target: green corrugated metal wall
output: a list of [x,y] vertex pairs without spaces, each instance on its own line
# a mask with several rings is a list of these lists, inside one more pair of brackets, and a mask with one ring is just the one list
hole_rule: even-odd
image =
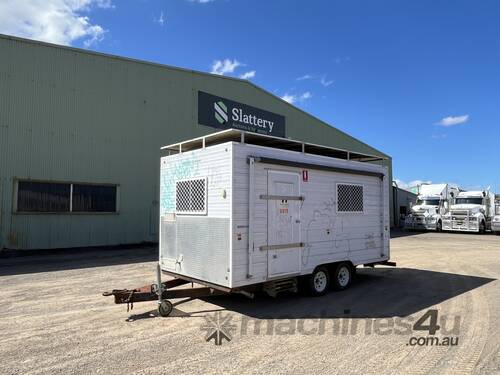
[[[197,91],[201,90],[286,116],[287,137],[381,156],[385,155],[311,116],[248,82],[229,78],[41,43],[0,35],[0,247],[30,249],[121,244],[156,240],[157,234],[159,148],[164,145],[206,134],[216,130],[197,124]],[[13,182],[15,178],[25,178],[73,182],[112,183],[120,185],[120,214],[12,214]],[[391,168],[390,158],[386,163]]]

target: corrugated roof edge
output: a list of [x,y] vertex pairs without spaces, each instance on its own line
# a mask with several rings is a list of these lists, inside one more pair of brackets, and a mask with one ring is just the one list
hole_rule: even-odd
[[175,70],[195,74],[231,80],[248,84],[262,92],[276,99],[278,99],[295,109],[317,120],[324,126],[335,129],[347,137],[373,150],[380,155],[392,160],[391,156],[382,152],[370,145],[329,124],[315,116],[299,108],[255,84],[251,81],[235,77],[220,75],[184,68],[137,59],[116,55],[67,46],[25,38],[18,37],[0,33],[0,38],[10,40],[49,47],[68,50],[74,52],[93,55],[108,58],[153,66],[161,68]]

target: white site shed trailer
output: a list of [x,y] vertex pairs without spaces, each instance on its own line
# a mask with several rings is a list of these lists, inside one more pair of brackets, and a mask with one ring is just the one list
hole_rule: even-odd
[[[389,185],[387,168],[375,163],[380,157],[355,153],[291,140],[231,129],[162,148],[160,187],[160,268],[165,273],[178,278],[197,282],[226,291],[238,291],[257,285],[276,285],[277,280],[297,280],[298,276],[314,274],[320,289],[331,278],[333,283],[332,265],[345,264],[352,272],[357,265],[389,264]],[[324,270],[321,281],[315,271],[319,269]],[[341,288],[343,275],[337,274]]]

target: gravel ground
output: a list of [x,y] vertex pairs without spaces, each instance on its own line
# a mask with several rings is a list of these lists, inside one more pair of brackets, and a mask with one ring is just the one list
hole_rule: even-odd
[[[154,282],[156,249],[142,249],[72,252],[57,255],[29,256],[0,259],[0,374],[52,374],[97,373],[110,374],[223,373],[304,373],[423,374],[428,373],[469,374],[500,374],[500,236],[444,233],[424,233],[399,236],[391,240],[392,259],[398,263],[398,268],[359,269],[357,280],[348,291],[330,293],[320,298],[309,298],[296,295],[281,296],[276,299],[259,295],[253,301],[241,296],[223,296],[192,300],[175,300],[173,314],[167,318],[157,317],[155,302],[136,304],[129,313],[123,305],[114,305],[111,297],[102,297],[101,292],[115,288],[131,288]],[[433,337],[426,331],[412,329],[413,324],[429,309],[436,309],[440,328]],[[223,340],[220,347],[204,340],[216,321],[220,323],[232,341]],[[427,337],[456,340],[455,346],[411,345],[412,340],[425,341]]]

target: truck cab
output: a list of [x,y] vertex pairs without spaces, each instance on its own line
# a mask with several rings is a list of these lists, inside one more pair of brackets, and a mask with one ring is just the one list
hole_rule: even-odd
[[442,220],[443,215],[447,212],[451,203],[453,195],[458,194],[458,189],[447,184],[427,184],[419,186],[418,199],[411,209],[411,213],[405,218],[405,229],[415,229],[441,231],[443,223]]
[[494,203],[495,199],[493,194],[488,191],[465,191],[459,193],[456,197],[453,205],[451,205],[449,212],[443,218],[443,230],[450,231],[457,231],[483,233],[487,230],[491,229],[491,225],[495,210]]
[[497,235],[500,235],[500,194],[496,194],[495,197],[495,214],[492,220],[491,227],[492,231]]

